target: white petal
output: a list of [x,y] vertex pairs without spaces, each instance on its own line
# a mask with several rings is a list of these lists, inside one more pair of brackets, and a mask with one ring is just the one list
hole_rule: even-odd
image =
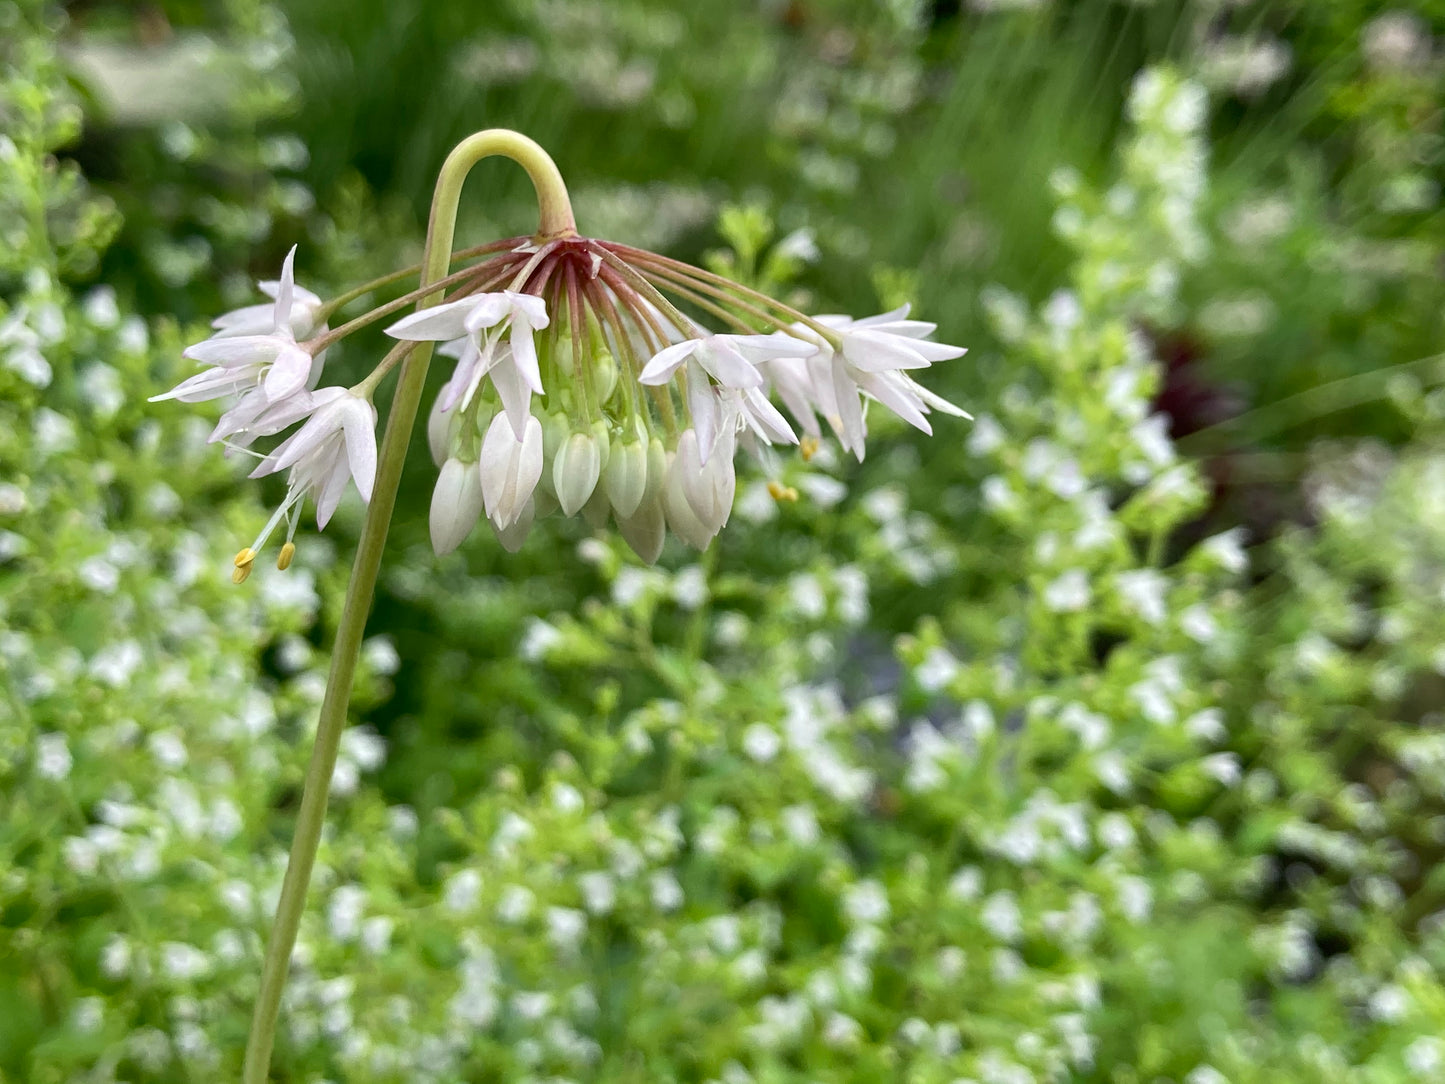
[[539,330],[548,327],[550,322],[545,303],[541,297],[535,295],[511,291],[503,291],[510,304],[514,325],[524,324],[534,330]]
[[503,404],[505,416],[509,419],[516,439],[523,440],[528,421],[531,420],[530,407],[532,393],[513,364],[501,364],[491,370],[492,383],[497,390]]
[[728,336],[714,336],[702,343],[696,352],[696,358],[706,371],[725,387],[742,388],[763,386],[764,381],[754,364],[750,362]]
[[268,401],[277,402],[305,389],[311,373],[313,359],[307,351],[295,346],[289,346],[279,353],[266,375],[263,385]]
[[797,444],[799,440],[784,417],[759,389],[748,389],[742,394],[750,422],[763,438],[773,443]]
[[439,467],[448,457],[451,435],[451,424],[454,414],[443,405],[450,385],[443,387],[434,402],[428,418],[427,429],[428,444],[434,463]]
[[523,324],[514,323],[509,337],[512,362],[522,379],[535,394],[543,394],[543,388],[536,349],[532,331]]
[[864,330],[847,332],[843,337],[842,355],[847,362],[860,370],[868,372],[880,372],[902,369],[925,368],[930,363],[918,350],[919,341],[877,332]]
[[932,430],[921,408],[921,401],[901,380],[901,374],[894,373],[858,374],[859,387],[902,419],[931,436]]
[[911,304],[907,303],[889,312],[851,321],[852,326],[865,327],[905,320],[911,310]]
[[492,525],[503,548],[512,553],[518,552],[524,543],[534,521],[536,511],[533,501],[528,500],[511,523],[505,526],[499,525],[494,521]]
[[698,364],[693,360],[688,366],[686,386],[688,408],[697,437],[698,446],[702,462],[706,461],[714,446],[719,428],[720,410],[717,395],[711,382]]
[[647,490],[647,446],[637,439],[627,442],[618,437],[613,441],[605,471],[605,486],[610,503],[620,520],[633,515],[642,503]]
[[411,341],[447,341],[461,338],[469,332],[466,323],[467,317],[479,304],[479,298],[470,297],[459,300],[432,306],[406,316],[386,329],[386,334],[395,338]]
[[618,516],[617,525],[619,532],[632,550],[647,564],[655,564],[663,549],[666,537],[666,523],[661,499],[655,496],[652,500],[644,502],[629,516]]
[[754,362],[759,362],[788,357],[805,358],[817,352],[820,348],[815,336],[804,338],[795,336],[781,330],[765,335],[740,335],[718,336],[731,341],[744,357]]
[[291,313],[294,295],[294,259],[298,246],[293,245],[284,262],[275,300],[273,320],[275,330],[290,329]]
[[461,358],[470,344],[474,344],[474,337],[469,335],[443,342],[435,348],[436,355],[454,358]]
[[706,468],[714,488],[716,507],[716,530],[728,523],[734,503],[736,491],[736,473],[735,462],[738,434],[736,428],[725,428],[720,434],[712,456]]
[[474,527],[483,509],[480,475],[477,463],[448,458],[442,466],[434,492],[429,517],[430,535],[436,555],[442,556],[456,549]]
[[438,402],[442,410],[450,412],[460,405],[464,406],[474,392],[481,375],[478,371],[481,359],[480,352],[475,341],[468,337],[464,342],[458,362],[451,376],[439,393]]
[[212,368],[188,378],[169,391],[152,397],[147,401],[156,402],[174,399],[182,402],[193,403],[215,399],[254,387],[254,375],[243,370],[220,368]]
[[957,417],[972,419],[971,414],[916,382],[910,381],[913,390],[928,408]]
[[183,353],[184,357],[207,364],[229,367],[266,364],[274,360],[282,349],[290,345],[286,340],[270,335],[257,335],[226,338],[212,338],[188,347]]
[[356,396],[350,396],[353,401],[344,403],[345,410],[341,418],[345,436],[346,456],[351,474],[364,501],[369,503],[372,495],[378,458],[375,429],[376,415],[374,407],[368,402]]
[[650,385],[661,385],[667,383],[672,377],[676,369],[701,346],[702,340],[691,339],[666,347],[655,355],[644,367],[638,378],[640,383]]
[[931,322],[901,319],[885,320],[876,317],[866,321],[857,322],[856,327],[867,327],[876,331],[917,339],[925,339],[936,331],[937,325]]
[[339,458],[331,467],[319,491],[315,495],[318,529],[325,529],[345,492],[350,473],[345,460]]
[[698,550],[705,550],[714,535],[701,523],[688,500],[684,489],[681,472],[676,469],[675,457],[667,471],[667,482],[662,498],[666,521],[671,530],[687,544]]
[[275,304],[273,302],[243,307],[224,314],[212,321],[212,326],[218,333],[214,338],[235,337],[243,335],[263,335],[271,333],[274,329]]
[[967,348],[923,340],[913,342],[913,349],[931,363],[958,358],[967,354]]
[[529,417],[518,460],[516,480],[516,501],[518,505],[515,518],[519,518],[525,509],[519,506],[530,503],[544,466],[543,443],[543,434],[540,422],[534,417]]
[[716,534],[729,517],[735,493],[735,470],[732,460],[734,444],[727,429],[707,464],[700,459],[696,431],[686,430],[679,439],[673,470],[680,475],[683,492],[699,521],[712,534]]
[[504,291],[475,295],[472,299],[473,307],[466,317],[465,327],[467,332],[474,335],[482,331],[487,330],[501,323],[511,315],[513,308],[509,295]]
[[[257,389],[252,389],[240,397],[239,401],[222,415],[208,438],[208,443],[213,443],[253,429],[256,417],[267,408],[267,402],[263,392]],[[262,434],[254,433],[242,440],[243,446],[248,446],[252,438]]]
[[540,422],[534,417],[528,417],[522,440],[518,441],[505,414],[499,414],[493,421],[484,437],[479,468],[484,503],[488,516],[498,528],[505,528],[514,523],[532,497],[543,468],[543,434]]
[[[319,308],[322,304],[321,298],[313,292],[293,283],[293,308],[298,305],[314,308]],[[279,280],[261,280],[257,285],[261,292],[274,300],[278,295],[281,284]],[[272,306],[264,306],[269,310]]]
[[[349,399],[369,411],[369,405],[363,403],[344,389],[338,389],[342,394],[336,395],[328,388],[312,394],[324,403],[310,417],[298,432],[278,446],[267,459],[276,461],[271,470],[285,469],[323,449],[327,460],[345,461],[346,439],[327,445],[337,434],[344,434]],[[252,477],[260,476],[253,472]]]
[[848,375],[843,365],[835,364],[832,371],[832,386],[838,411],[837,415],[829,418],[846,450],[852,451],[861,463],[863,459],[866,436],[866,426],[857,387]]
[[486,513],[490,519],[494,517],[499,503],[506,490],[508,477],[514,472],[519,442],[504,414],[498,414],[492,421],[483,439],[479,461],[479,474]]
[[574,433],[567,438],[557,452],[553,462],[553,483],[562,512],[567,516],[575,515],[588,501],[596,488],[601,470],[601,457],[598,447],[590,435],[583,433]]
[[270,403],[263,389],[257,389],[242,397],[241,401],[221,418],[210,439],[216,441],[243,430],[252,438],[277,433],[301,420],[335,398],[336,394],[347,394],[342,388],[327,388],[315,393],[304,390],[276,403]]
[[784,358],[767,363],[766,373],[771,379],[773,388],[786,407],[806,433],[816,437],[821,435],[814,406],[810,375],[805,360]]
[[836,391],[835,372],[843,367],[831,350],[825,350],[807,359],[804,359],[817,409],[829,422],[840,414]]

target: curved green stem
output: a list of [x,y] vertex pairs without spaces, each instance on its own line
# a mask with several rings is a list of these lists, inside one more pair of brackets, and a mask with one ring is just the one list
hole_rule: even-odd
[[369,399],[374,395],[376,389],[388,373],[398,365],[417,344],[411,341],[402,341],[392,347],[370,374],[349,389],[353,394]]
[[[432,343],[419,343],[404,362],[382,441],[373,495],[366,514],[332,654],[331,666],[274,926],[268,945],[243,1070],[243,1084],[266,1084],[281,998],[305,903],[305,899],[322,832],[330,785],[345,724],[353,679],[405,459],[433,349]],[[497,129],[474,134],[452,150],[441,170],[433,200],[422,270],[422,284],[434,286],[447,276],[461,190],[467,174],[478,161],[496,154],[511,158],[526,169],[536,189],[540,207],[540,236],[553,237],[576,231],[564,183],[553,161],[539,145],[515,132]],[[442,297],[439,287],[417,302],[420,309],[437,303]]]

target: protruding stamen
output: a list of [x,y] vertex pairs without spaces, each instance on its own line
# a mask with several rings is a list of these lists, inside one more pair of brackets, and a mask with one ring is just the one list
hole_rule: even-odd
[[238,585],[244,583],[251,573],[253,566],[249,563],[243,565],[239,565],[233,570],[232,577],[232,583]]
[[256,550],[250,547],[244,547],[236,554],[233,562],[236,568],[249,568],[257,555]]
[[805,462],[810,461],[816,455],[820,448],[820,442],[818,438],[811,435],[804,435],[799,442],[799,450],[802,457]]
[[769,480],[768,485],[768,492],[775,501],[798,502],[799,494],[796,488],[785,485],[776,480]]
[[282,547],[278,556],[277,563],[277,570],[284,571],[289,568],[295,555],[296,549],[294,542],[288,540]]

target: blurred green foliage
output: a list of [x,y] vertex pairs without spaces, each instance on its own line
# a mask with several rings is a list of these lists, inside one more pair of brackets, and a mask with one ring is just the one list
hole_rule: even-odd
[[[488,124],[521,127],[557,155],[587,230],[697,258],[828,311],[912,301],[973,352],[937,382],[979,416],[918,441],[878,419],[867,465],[842,463],[831,448],[780,468],[801,501],[776,503],[758,478],[741,485],[736,520],[702,559],[638,568],[614,538],[554,525],[512,557],[482,537],[440,562],[424,542],[431,469],[417,447],[385,566],[353,731],[284,1013],[277,1080],[604,1080],[1388,1084],[1445,1079],[1445,758],[1439,702],[1445,663],[1445,478],[1441,466],[1441,5],[1382,14],[1366,3],[928,5],[916,2],[403,4],[399,2],[8,3],[0,20],[0,1080],[182,1081],[235,1075],[357,512],[304,544],[295,568],[230,588],[224,560],[263,518],[259,492],[204,441],[204,420],[143,401],[172,382],[202,316],[244,301],[298,240],[305,283],[329,293],[415,257],[433,173],[453,140]],[[468,193],[464,240],[525,231],[533,215],[524,179],[483,168]],[[107,96],[118,55],[197,86],[161,121]],[[1277,539],[1247,553],[1241,521]],[[216,114],[204,88],[236,87]]]

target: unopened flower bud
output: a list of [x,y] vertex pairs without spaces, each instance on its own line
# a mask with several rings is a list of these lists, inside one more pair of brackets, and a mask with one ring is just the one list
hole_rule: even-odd
[[506,527],[499,527],[493,520],[493,527],[502,546],[509,552],[514,553],[518,552],[524,543],[535,518],[535,505],[529,500],[521,508],[516,519]]
[[572,432],[572,424],[567,414],[561,411],[555,411],[545,417],[543,423],[544,454],[548,462],[552,462]]
[[593,360],[595,386],[599,403],[606,403],[611,397],[617,386],[618,378],[618,367],[614,358],[610,351],[602,351]]
[[573,433],[560,447],[553,462],[553,482],[563,514],[569,516],[576,514],[588,501],[596,487],[601,467],[600,454],[596,443],[590,435],[583,433]]
[[605,487],[612,506],[619,518],[629,517],[637,510],[643,499],[648,483],[647,461],[648,457],[648,445],[641,441],[623,436],[613,440],[606,471]]
[[654,564],[662,552],[666,535],[666,522],[660,495],[655,495],[652,499],[643,501],[630,517],[617,516],[617,524],[619,532],[632,550],[647,564]]
[[705,550],[716,533],[702,522],[687,497],[684,477],[686,466],[679,467],[680,458],[673,453],[669,458],[666,470],[666,485],[663,495],[663,503],[668,527],[687,544],[700,551]]
[[666,519],[664,509],[664,497],[668,466],[667,454],[661,440],[654,437],[646,445],[644,473],[645,483],[643,495],[637,507],[631,515],[617,517],[619,531],[632,549],[645,562],[653,565],[661,554],[666,539]]
[[590,433],[599,452],[601,472],[605,472],[609,461],[612,432],[612,425],[605,420],[600,419],[593,423],[590,429]]
[[582,509],[582,516],[591,527],[598,530],[605,528],[611,511],[611,505],[603,485],[598,484],[595,488],[593,493]]
[[477,462],[467,462],[457,458],[448,458],[442,466],[433,495],[430,513],[430,535],[435,552],[440,556],[452,552],[468,535],[480,516],[484,506],[480,471]]
[[427,430],[428,443],[433,462],[439,466],[446,461],[456,428],[457,416],[456,412],[442,409],[442,396],[438,396],[428,417]]
[[552,497],[556,496],[554,478],[556,457],[572,431],[572,423],[565,412],[556,411],[542,418],[543,434],[544,469],[537,492]]
[[704,464],[701,460],[699,441],[695,430],[686,430],[679,439],[672,473],[678,475],[682,490],[699,521],[710,534],[717,534],[729,519],[735,495],[736,479],[733,457],[733,437],[730,430],[720,434],[712,454]]
[[655,501],[661,502],[664,494],[668,465],[668,456],[661,439],[654,437],[648,442],[646,464],[647,480],[644,498],[644,503]]
[[531,510],[530,502],[543,468],[543,436],[541,423],[534,417],[529,415],[524,427],[522,440],[518,440],[506,414],[500,412],[491,424],[483,441],[479,466],[481,487],[487,516],[500,531],[518,521],[525,509]]

